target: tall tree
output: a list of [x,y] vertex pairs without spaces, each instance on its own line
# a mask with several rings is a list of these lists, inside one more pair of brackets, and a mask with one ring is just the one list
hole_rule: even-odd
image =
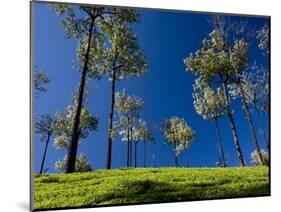
[[[247,103],[252,105],[257,118],[258,122],[263,138],[266,147],[269,149],[269,144],[265,130],[261,119],[260,112],[260,111],[264,111],[264,105],[266,105],[268,101],[268,97],[269,95],[267,87],[268,87],[268,70],[265,69],[261,66],[259,66],[255,63],[247,67],[246,71],[242,74],[240,76],[240,82],[244,92],[244,96]],[[235,99],[236,97],[243,96],[239,87],[236,83],[233,83],[229,85],[231,95]]]
[[50,139],[53,133],[54,118],[50,115],[48,114],[45,114],[41,115],[37,118],[35,126],[35,132],[39,134],[40,136],[40,140],[43,142],[45,142],[45,146],[42,160],[39,173],[42,174],[44,169],[44,165],[47,151]]
[[132,95],[133,96],[127,95],[126,89],[121,92],[117,92],[115,97],[116,107],[115,107],[119,117],[118,121],[118,125],[119,133],[122,137],[122,141],[126,141],[127,143],[127,167],[131,167],[132,155],[132,148],[130,148],[132,145],[132,141],[133,127],[135,126],[138,119],[139,118],[141,109],[143,108],[144,102],[140,97]]
[[81,74],[80,77],[79,88],[72,129],[70,148],[67,157],[66,168],[65,172],[69,173],[74,171],[79,137],[79,128],[80,116],[83,106],[83,100],[86,80],[88,76],[95,79],[99,79],[101,74],[105,72],[105,54],[106,45],[108,42],[104,32],[105,26],[110,27],[106,23],[107,20],[113,17],[118,17],[126,22],[131,20],[131,10],[118,8],[87,6],[71,6],[63,4],[52,4],[51,7],[55,10],[56,14],[62,17],[61,25],[64,29],[65,33],[68,38],[73,38],[78,42],[76,67]]
[[128,22],[132,23],[138,21],[138,15],[132,9],[132,12],[125,14],[121,17],[116,16],[112,18],[106,20],[104,24],[104,29],[105,33],[109,40],[110,48],[107,48],[106,55],[106,63],[104,64],[107,68],[106,74],[108,78],[111,83],[111,99],[109,121],[107,151],[106,168],[111,169],[112,139],[111,132],[113,128],[113,116],[115,104],[115,90],[116,82],[123,79],[128,78],[139,76],[145,73],[147,69],[147,67],[144,56],[138,44],[138,41],[136,36],[128,25]]
[[239,27],[235,28],[231,22],[225,21],[224,17],[217,16],[217,19],[214,19],[214,30],[209,34],[207,38],[202,41],[202,48],[196,51],[195,55],[191,53],[189,57],[183,60],[187,67],[187,70],[196,75],[201,76],[203,80],[207,81],[212,84],[221,84],[226,105],[227,114],[229,119],[238,158],[241,166],[245,165],[244,159],[239,141],[229,97],[227,85],[234,81],[239,82],[239,75],[247,64],[247,56],[248,44],[242,39],[230,39],[229,35],[235,35],[238,33],[230,32],[233,28],[239,31]]
[[224,98],[223,91],[221,88],[215,89],[211,88],[208,84],[208,83],[203,80],[199,77],[199,78],[195,80],[195,82],[193,86],[193,91],[194,107],[196,112],[206,120],[214,120],[215,124],[218,142],[218,146],[221,160],[222,160],[222,166],[226,168],[226,162],[222,144],[220,129],[218,124],[218,120],[223,117],[227,115],[225,100]]
[[144,151],[143,155],[144,159],[144,167],[146,167],[146,143],[152,143],[154,140],[151,128],[148,127],[146,122],[144,120],[140,119],[139,119],[136,125],[136,126],[133,127],[133,130],[132,141],[134,141],[134,147],[135,155],[134,153],[135,159],[134,157],[135,165],[135,169],[137,166],[137,145],[141,140],[144,144]]
[[183,149],[191,143],[195,136],[195,132],[191,129],[183,118],[176,117],[172,117],[172,118],[166,120],[161,123],[161,127],[160,130],[164,137],[165,141],[166,142],[174,146],[173,151],[174,149],[175,157],[175,162],[177,168],[179,165],[178,160],[178,156]]
[[[68,154],[71,150],[72,128],[75,117],[75,111],[77,107],[77,97],[75,96],[72,101],[72,103],[68,106],[66,108],[63,113],[57,113],[55,117],[56,117],[56,121],[53,127],[55,135],[56,135],[54,142],[54,144],[55,148],[60,149],[66,149]],[[81,139],[85,139],[88,135],[90,131],[95,131],[97,128],[99,121],[97,117],[93,116],[87,108],[88,107],[84,106],[83,107],[80,114],[80,120],[78,130],[79,134],[78,139],[79,137],[79,141],[78,145],[81,141]],[[65,172],[67,169],[67,164],[64,170]]]

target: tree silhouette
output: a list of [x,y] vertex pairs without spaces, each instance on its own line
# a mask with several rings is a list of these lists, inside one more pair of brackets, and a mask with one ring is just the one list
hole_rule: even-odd
[[53,117],[49,114],[43,114],[38,117],[35,124],[35,132],[39,134],[41,142],[45,142],[45,146],[42,160],[39,173],[42,174],[44,169],[44,165],[47,151],[50,139],[53,133],[53,126],[55,122]]

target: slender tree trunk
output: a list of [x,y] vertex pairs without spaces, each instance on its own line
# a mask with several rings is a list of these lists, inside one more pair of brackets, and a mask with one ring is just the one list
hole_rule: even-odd
[[249,109],[248,104],[247,104],[245,96],[244,91],[240,83],[239,84],[240,90],[242,95],[241,98],[242,96],[243,107],[246,114],[246,116],[250,129],[254,144],[260,160],[263,166],[264,165],[265,165],[260,149],[257,139],[255,131],[254,126],[251,115]]
[[131,126],[130,129],[130,167],[134,166],[133,165],[132,159],[133,155],[133,143],[132,145],[133,137],[133,131]]
[[[175,151],[174,150],[175,156],[175,164],[177,168],[179,167],[178,158],[178,157]],[[176,151],[176,143],[174,146],[174,147]]]
[[115,101],[115,84],[116,78],[115,80],[116,75],[116,71],[114,67],[113,72],[112,82],[111,93],[111,103],[109,119],[109,124],[108,137],[107,152],[106,169],[111,169],[111,165],[112,147],[112,139],[113,121],[113,117]]
[[220,130],[218,123],[218,119],[216,117],[215,119],[216,130],[217,134],[218,142],[219,151],[221,155],[223,168],[224,167],[226,167],[226,163],[223,149]]
[[44,166],[46,155],[47,150],[51,134],[52,133],[48,133],[47,139],[45,143],[45,146],[42,160],[40,170],[40,174],[44,173],[43,172]]
[[85,59],[82,71],[81,76],[78,94],[77,103],[77,107],[75,113],[74,120],[72,128],[72,132],[70,146],[70,150],[67,156],[66,169],[65,173],[71,173],[75,171],[75,165],[77,152],[79,136],[79,129],[80,117],[83,101],[84,92],[88,65],[89,55],[91,43],[93,27],[94,25],[94,18],[92,18],[91,23],[89,30],[88,44],[87,47],[85,55]]
[[146,141],[142,141],[144,142],[144,165],[142,166],[146,167]]
[[136,141],[134,147],[134,160],[135,164],[134,165],[136,169],[137,166],[137,145],[138,141]]
[[130,142],[129,144],[130,140],[130,132],[129,128],[130,130],[129,125],[129,123],[130,121],[128,117],[127,122],[128,120],[127,125],[128,123],[127,132],[127,167],[131,166],[130,165],[129,161],[130,153]]
[[245,165],[241,149],[238,138],[238,136],[234,121],[229,100],[228,93],[225,82],[222,82],[223,89],[224,93],[224,97],[226,102],[226,105],[228,116],[230,123],[233,136],[234,140],[234,145],[235,143],[236,150],[240,164],[240,166],[244,166]]
[[186,168],[190,167],[189,166],[188,159],[187,149],[185,149],[185,156],[186,164]]
[[269,150],[269,144],[265,131],[264,126],[263,126],[259,112],[255,104],[254,103],[254,108],[256,115],[260,128],[262,132],[264,142],[268,150]]

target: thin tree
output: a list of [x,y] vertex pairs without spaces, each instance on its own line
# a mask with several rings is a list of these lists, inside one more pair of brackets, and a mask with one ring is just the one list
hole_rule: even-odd
[[51,135],[52,137],[53,131],[54,119],[51,115],[47,114],[42,114],[44,115],[41,115],[37,118],[35,126],[35,132],[39,134],[41,142],[45,142],[45,146],[44,150],[41,164],[39,173],[42,174],[44,169],[44,165],[48,147],[50,139]]
[[195,132],[191,129],[183,118],[176,117],[172,117],[172,118],[166,120],[161,123],[161,127],[160,130],[164,137],[166,143],[167,143],[174,146],[173,150],[175,155],[175,163],[176,167],[179,167],[178,158],[178,156],[185,146],[189,146],[189,145],[194,138],[195,136]]
[[[56,136],[54,140],[54,147],[57,149],[66,149],[68,155],[70,150],[71,151],[72,128],[75,115],[75,111],[77,107],[77,97],[75,96],[72,100],[71,105],[67,106],[63,113],[57,113],[55,117],[56,121],[53,127],[54,132]],[[86,106],[83,106],[83,107],[80,114],[79,131],[79,143],[77,144],[80,144],[81,140],[86,138],[88,135],[90,131],[96,131],[99,121],[97,117],[92,115],[91,113]],[[67,164],[64,170],[65,172],[67,169]],[[77,159],[76,157],[75,160]]]
[[218,120],[223,117],[227,115],[227,114],[223,92],[221,88],[215,89],[212,88],[208,85],[209,84],[200,78],[197,78],[193,86],[193,91],[194,107],[196,112],[206,120],[214,120],[215,124],[219,151],[222,162],[222,166],[226,168],[226,162],[223,148],[220,130],[218,123]]
[[115,17],[107,20],[105,26],[105,33],[109,40],[110,48],[107,48],[106,55],[106,63],[104,64],[107,68],[106,74],[108,78],[111,83],[111,98],[109,118],[108,140],[107,147],[107,151],[106,168],[109,169],[111,168],[112,142],[112,138],[111,134],[113,127],[113,116],[115,104],[115,92],[116,82],[126,78],[130,78],[139,76],[145,73],[147,69],[147,66],[142,52],[138,44],[138,41],[136,36],[128,25],[128,23],[137,22],[139,16],[133,11],[127,15],[128,22],[123,22],[125,17]]
[[135,153],[134,156],[135,156],[134,160],[135,164],[135,169],[137,166],[137,144],[141,141],[143,142],[144,146],[144,151],[143,155],[144,159],[144,167],[146,167],[146,144],[147,142],[152,143],[154,139],[152,135],[152,131],[151,128],[148,127],[146,122],[144,120],[140,119],[139,119],[135,127],[133,127],[133,132],[134,132],[132,136],[132,141],[134,141],[134,149]]
[[[245,100],[247,103],[252,105],[258,121],[259,127],[261,131],[265,145],[269,150],[269,144],[263,124],[261,118],[260,114],[260,110],[263,111],[264,109],[264,104],[266,104],[268,97],[268,89],[266,89],[268,86],[268,71],[266,70],[261,66],[259,66],[255,63],[252,65],[247,67],[246,71],[240,76],[240,81],[241,85],[243,88]],[[237,97],[242,96],[242,94],[240,88],[236,85],[238,84],[234,83],[229,85],[230,91],[231,94],[234,99]]]
[[106,26],[111,27],[107,25],[105,21],[113,17],[119,17],[125,21],[130,18],[131,11],[127,9],[105,7],[85,6],[72,6],[64,4],[52,4],[51,7],[55,10],[56,14],[62,17],[61,25],[64,29],[65,33],[68,38],[73,38],[78,42],[76,67],[81,74],[80,77],[78,94],[77,99],[77,103],[74,116],[70,146],[70,148],[67,157],[66,173],[70,173],[74,171],[79,137],[79,128],[80,116],[83,106],[84,93],[86,80],[88,76],[95,79],[99,79],[101,74],[105,72],[104,68],[107,68],[104,66],[106,43],[107,43],[104,31]]
[[190,54],[190,56],[184,60],[185,65],[187,66],[187,70],[196,75],[199,75],[203,80],[207,81],[212,84],[221,84],[226,105],[227,114],[229,119],[238,158],[241,166],[244,166],[245,164],[241,148],[239,141],[235,123],[229,97],[227,85],[237,79],[238,72],[243,70],[247,62],[246,57],[248,47],[247,43],[242,39],[237,39],[231,44],[226,42],[228,37],[229,30],[228,26],[230,27],[234,26],[230,24],[224,29],[226,25],[222,25],[223,21],[222,22],[218,21],[218,28],[216,25],[213,31],[209,34],[207,38],[202,41],[202,48],[198,49],[195,54]]
[[128,142],[127,143],[127,167],[131,167],[132,165],[132,142],[133,128],[136,124],[138,119],[139,118],[141,109],[143,108],[144,102],[140,97],[132,95],[133,96],[127,95],[126,89],[121,92],[117,92],[115,98],[116,106],[115,108],[117,113],[119,117],[118,122],[119,133],[122,137],[122,141]]

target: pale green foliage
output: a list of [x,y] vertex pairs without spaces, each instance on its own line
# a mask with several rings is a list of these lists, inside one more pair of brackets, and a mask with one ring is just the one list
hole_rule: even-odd
[[[93,170],[91,165],[88,161],[86,156],[82,153],[81,153],[77,156],[75,166],[75,172],[88,172]],[[56,161],[55,166],[55,168],[59,170],[64,171],[66,170],[66,161],[67,157],[66,154],[64,158],[65,159]]]
[[235,39],[232,45],[228,43],[220,31],[215,29],[209,34],[208,38],[202,41],[202,47],[193,54],[191,52],[190,56],[183,61],[187,68],[187,71],[190,71],[195,74],[201,76],[204,81],[213,80],[216,76],[223,77],[229,80],[233,78],[242,71],[245,66],[247,62],[247,58],[248,44],[242,39]]
[[193,94],[192,94],[194,101],[193,100],[194,107],[196,112],[206,120],[211,120],[216,119],[222,116],[226,115],[226,106],[223,91],[221,88],[214,89],[210,87],[210,85],[205,81],[200,78],[198,78],[193,85]]
[[131,31],[126,25],[138,21],[138,14],[136,14],[135,10],[129,9],[88,6],[72,6],[60,4],[52,4],[51,6],[55,11],[57,15],[61,16],[61,25],[65,31],[65,35],[69,38],[75,38],[78,42],[78,46],[76,51],[77,55],[77,59],[75,62],[75,68],[80,71],[83,69],[83,65],[85,61],[85,55],[88,44],[89,30],[92,22],[93,23],[92,38],[90,42],[90,45],[88,61],[88,72],[90,77],[99,79],[102,74],[107,74],[111,80],[112,68],[121,67],[117,72],[117,79],[121,79],[125,77],[138,76],[142,74],[146,71],[146,65],[145,60],[139,48],[136,36]]
[[[267,110],[269,102],[269,81],[268,83],[269,74],[268,70],[264,69],[262,65],[258,66],[256,62],[251,65],[247,67],[245,71],[239,76],[240,78],[240,86],[242,86],[245,98],[248,104],[252,104],[256,107],[261,110]],[[242,96],[241,91],[239,85],[236,84],[238,83],[233,83],[229,84],[229,89],[230,93],[234,99]]]
[[34,81],[35,95],[38,96],[39,92],[46,92],[47,90],[46,86],[49,82],[50,81],[47,75],[44,71],[40,70],[35,70],[34,68]]
[[43,114],[37,117],[36,116],[35,129],[35,133],[38,133],[40,135],[40,139],[41,141],[45,141],[49,135],[51,135],[53,131],[54,119],[51,115],[47,114]]
[[115,110],[116,110],[119,117],[118,116],[118,121],[114,122],[115,130],[119,132],[119,133],[122,137],[122,141],[127,141],[128,139],[127,134],[128,136],[128,128],[137,126],[136,125],[139,118],[141,109],[143,108],[144,102],[140,97],[133,95],[127,95],[127,93],[125,89],[121,92],[116,92],[115,99]]
[[256,37],[259,42],[258,46],[264,53],[265,54],[269,54],[269,27],[268,25],[264,25],[261,29],[257,31],[257,33]]
[[[109,42],[110,47],[106,48],[106,61],[104,65],[107,68],[106,73],[109,77],[109,81],[113,79],[113,69],[115,72],[115,79],[120,80],[129,77],[139,76],[143,74],[147,71],[147,65],[143,54],[138,44],[138,40],[136,36],[132,31],[130,27],[125,24],[123,18],[117,17],[113,17],[111,18],[107,18],[105,22],[107,22],[102,24],[102,29],[107,37]],[[132,16],[137,16],[133,10],[131,13]]]
[[135,118],[139,117],[140,110],[143,108],[144,102],[140,97],[133,95],[127,95],[127,93],[125,89],[121,92],[116,92],[115,101],[116,110],[119,115],[131,118]]
[[188,148],[188,147],[195,136],[195,132],[191,129],[183,118],[176,117],[172,117],[172,118],[166,120],[162,122],[160,130],[164,137],[165,141],[169,144],[171,144],[175,146],[174,150],[176,155],[178,155],[179,154],[181,150]]
[[[257,166],[262,165],[263,165],[260,159],[258,152],[255,149],[255,151],[251,153],[251,163]],[[265,165],[268,166],[269,166],[269,156],[268,152],[264,151],[266,150],[261,149],[261,154]]]
[[154,138],[153,139],[152,129],[148,127],[146,122],[144,120],[140,119],[139,119],[135,126],[133,127],[133,131],[132,140],[139,142],[137,141],[151,142],[149,143],[153,142]]
[[[76,107],[76,101],[74,100],[72,104],[68,106],[67,107],[63,113],[57,113],[56,116],[56,121],[54,125],[54,131],[56,135],[56,137],[54,141],[54,146],[59,149],[60,149],[64,148],[69,149],[71,137],[73,122],[75,114]],[[80,116],[79,129],[79,138],[82,139],[87,137],[90,130],[91,131],[95,131],[97,128],[99,122],[98,118],[92,115],[88,109],[84,106],[83,105]]]

